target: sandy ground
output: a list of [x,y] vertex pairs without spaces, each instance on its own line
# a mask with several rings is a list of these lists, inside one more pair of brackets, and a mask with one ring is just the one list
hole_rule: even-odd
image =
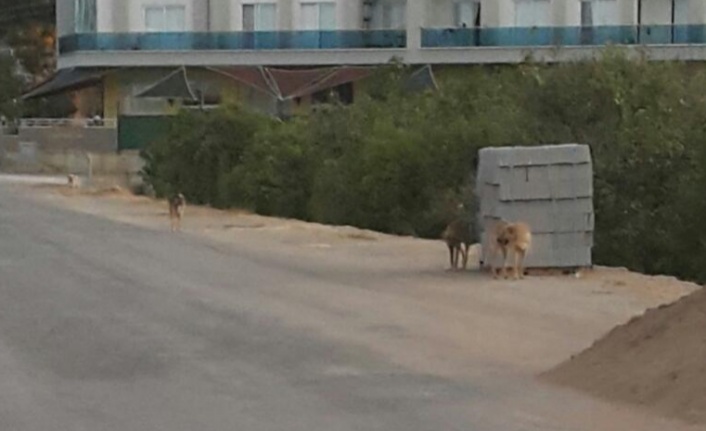
[[587,350],[567,361],[543,376],[550,381],[580,389],[603,398],[648,407],[663,414],[706,426],[706,380],[704,358],[706,354],[706,338],[703,333],[706,328],[706,291],[700,290],[669,305],[651,310],[623,325],[617,327]]
[[[279,310],[283,318],[335,337],[366,345],[404,366],[446,376],[496,376],[500,380],[516,377],[534,382],[534,377],[582,351],[613,328],[650,308],[674,301],[697,290],[699,286],[669,277],[649,277],[618,268],[599,268],[574,276],[534,276],[518,282],[494,279],[477,271],[477,265],[464,272],[449,272],[447,251],[443,242],[391,236],[349,227],[334,227],[266,217],[235,211],[220,211],[208,208],[188,206],[181,234],[211,239],[226,252],[247,251],[249,256],[302,271],[315,271],[318,276],[350,284],[350,290],[340,289],[333,294],[312,288],[307,291],[305,316],[297,309],[303,299],[283,288],[282,300],[290,305]],[[30,198],[115,221],[163,231],[169,231],[166,203],[117,191],[80,191],[54,185],[24,186]],[[596,428],[542,428],[540,423],[552,414],[552,399],[582,396],[563,391],[546,397],[542,408],[537,400],[519,399],[512,401],[537,415],[537,429],[645,429],[658,423],[651,415],[624,413],[624,407],[583,400],[585,412],[565,411],[567,424],[591,421]],[[472,255],[469,261],[474,265],[478,258]],[[610,414],[627,415],[611,419]]]

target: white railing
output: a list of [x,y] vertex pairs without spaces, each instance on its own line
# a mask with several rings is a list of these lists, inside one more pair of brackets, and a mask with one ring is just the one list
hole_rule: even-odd
[[19,128],[50,128],[65,127],[88,128],[94,128],[98,127],[103,128],[117,128],[117,119],[112,119],[66,118],[59,119],[51,118],[26,118],[19,120]]

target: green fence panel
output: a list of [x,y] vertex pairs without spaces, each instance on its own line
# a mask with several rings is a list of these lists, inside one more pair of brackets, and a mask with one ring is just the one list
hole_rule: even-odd
[[141,150],[145,148],[152,142],[163,137],[168,133],[170,116],[121,116],[118,120],[118,150]]

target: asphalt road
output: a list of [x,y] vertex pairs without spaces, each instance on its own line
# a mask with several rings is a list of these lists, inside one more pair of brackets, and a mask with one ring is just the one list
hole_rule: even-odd
[[287,288],[306,281],[307,276],[284,269],[277,269],[188,237],[136,228],[31,203],[5,187],[0,190],[0,429],[5,430],[293,430],[398,430],[469,429],[463,405],[475,396],[473,387],[437,378],[405,372],[362,350],[325,340],[303,329],[291,328],[257,308],[258,301],[267,301],[274,288]]
[[[65,210],[23,198],[21,189],[0,185],[0,430],[67,430],[76,431],[121,430],[273,430],[363,430],[370,431],[457,430],[492,431],[622,429],[622,416],[614,420],[615,428],[595,428],[590,417],[606,418],[605,410],[527,380],[483,374],[486,364],[469,362],[469,368],[486,377],[472,378],[446,373],[429,373],[397,364],[378,350],[367,349],[364,332],[357,342],[324,334],[302,320],[282,318],[288,315],[315,315],[316,307],[325,308],[337,325],[357,325],[360,316],[343,301],[376,295],[364,276],[336,279],[336,275],[285,264],[286,257],[270,261],[238,247],[230,247],[193,236],[139,228]],[[382,324],[368,331],[388,331],[385,340],[405,336]],[[308,299],[309,290],[328,296],[328,304]],[[402,353],[413,358],[414,348]]]

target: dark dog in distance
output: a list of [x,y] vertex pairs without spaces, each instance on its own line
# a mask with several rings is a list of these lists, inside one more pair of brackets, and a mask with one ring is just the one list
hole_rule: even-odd
[[[457,215],[447,226],[442,233],[441,237],[447,245],[449,252],[450,270],[454,271],[458,269],[460,263],[463,269],[466,269],[468,261],[468,254],[469,248],[473,243],[473,236],[471,230],[471,223],[465,219],[462,215]],[[457,208],[460,213],[464,209],[464,204],[459,204]]]
[[186,201],[185,196],[181,193],[171,196],[168,200],[169,210],[169,214],[171,225],[171,230],[172,232],[181,230],[181,221],[184,215],[186,205]]

